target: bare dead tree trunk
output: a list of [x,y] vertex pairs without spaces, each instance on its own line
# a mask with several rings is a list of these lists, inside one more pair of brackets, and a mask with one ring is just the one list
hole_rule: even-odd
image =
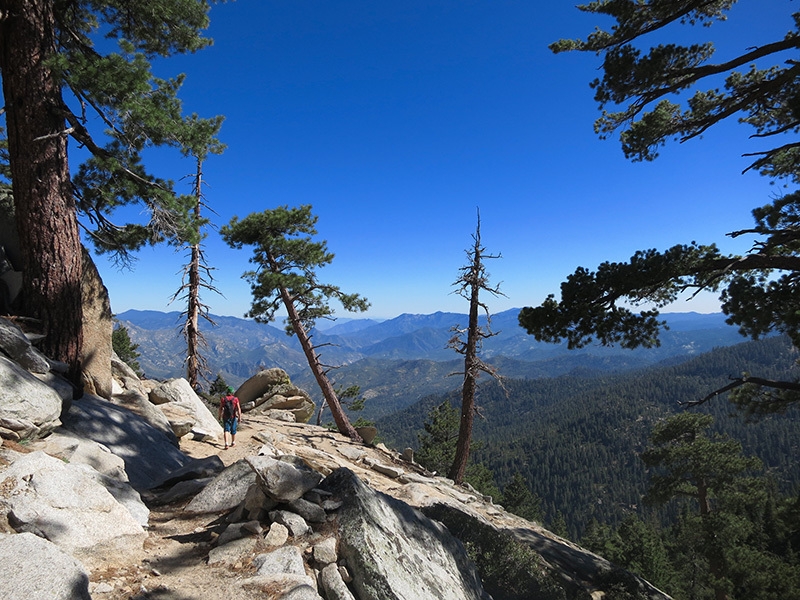
[[[187,342],[187,361],[186,365],[188,381],[193,389],[197,389],[200,366],[199,351],[199,317],[201,309],[199,298],[200,282],[200,262],[201,256],[200,241],[199,236],[197,242],[191,246],[191,255],[188,270],[189,284],[187,294],[187,317],[185,327],[185,335]],[[202,192],[202,161],[198,158],[195,181],[195,196],[194,219],[199,223]]]
[[61,89],[57,78],[49,67],[49,61],[55,54],[55,25],[52,2],[45,0],[0,0],[0,57],[8,134],[8,145],[16,218],[23,260],[23,311],[40,320],[47,336],[42,347],[46,355],[69,364],[69,379],[81,390],[82,307],[81,298],[82,254],[77,218],[68,165],[65,123],[59,109],[61,105]]
[[[469,457],[474,419],[476,411],[475,399],[478,378],[483,371],[499,380],[496,370],[482,361],[477,354],[482,340],[495,335],[488,328],[489,313],[487,306],[479,300],[481,289],[496,295],[502,295],[497,286],[490,287],[483,260],[490,258],[499,258],[499,255],[487,255],[481,243],[480,230],[480,216],[478,216],[478,223],[473,237],[474,245],[467,253],[471,263],[461,269],[462,274],[456,282],[460,295],[469,299],[470,305],[466,342],[461,341],[458,329],[447,345],[465,356],[462,389],[462,403],[458,437],[454,459],[448,476],[458,484],[463,482]],[[481,328],[479,324],[479,312],[481,308],[487,313],[487,328]]]

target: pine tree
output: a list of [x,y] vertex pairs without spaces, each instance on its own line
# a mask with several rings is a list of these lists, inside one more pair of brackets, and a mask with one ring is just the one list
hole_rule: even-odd
[[213,284],[212,270],[206,262],[201,243],[205,235],[202,229],[208,224],[208,220],[201,217],[201,209],[205,206],[203,188],[203,165],[209,153],[220,154],[224,151],[224,145],[216,138],[222,123],[222,116],[211,119],[201,119],[194,115],[184,121],[185,127],[179,132],[179,141],[183,154],[195,160],[196,168],[193,180],[192,211],[193,234],[192,239],[186,242],[189,248],[189,262],[184,269],[182,284],[173,297],[173,301],[182,294],[188,306],[183,313],[186,318],[183,329],[183,333],[187,343],[186,367],[187,379],[193,389],[197,389],[200,378],[206,379],[209,371],[207,361],[199,349],[207,343],[200,329],[199,322],[201,318],[213,326],[215,324],[209,313],[209,307],[200,300],[201,288],[220,293]]
[[[687,39],[684,29],[725,20],[734,0],[624,1],[592,1],[577,8],[616,21],[606,30],[599,27],[584,39],[562,39],[550,45],[553,52],[578,51],[602,56],[601,76],[590,83],[602,113],[594,127],[603,139],[618,131],[624,155],[634,161],[656,160],[660,148],[670,140],[686,141],[729,119],[754,127],[752,136],[762,140],[765,150],[747,155],[753,162],[748,166],[776,182],[800,183],[800,147],[791,136],[799,133],[796,103],[800,90],[794,55],[800,45],[800,22],[787,4],[786,12],[788,33],[760,46],[741,40],[742,54],[714,63],[714,43],[669,43],[670,38]],[[524,307],[519,316],[520,324],[539,341],[556,342],[566,340],[571,349],[595,342],[631,347],[656,347],[665,322],[659,319],[659,310],[675,301],[683,292],[718,291],[723,311],[742,334],[756,339],[775,331],[789,335],[795,345],[800,344],[800,304],[796,290],[800,264],[799,192],[795,189],[752,211],[755,226],[727,234],[731,237],[755,236],[750,252],[743,255],[724,255],[715,244],[677,244],[665,250],[649,249],[636,251],[627,262],[604,261],[594,270],[579,266],[561,285],[560,300],[551,293],[539,307]],[[754,412],[782,410],[800,399],[800,383],[747,374],[693,402],[702,403],[728,391],[741,389],[738,402]]]
[[[180,122],[180,104],[176,95],[183,78],[164,80],[151,75],[150,59],[195,51],[211,43],[200,34],[208,24],[208,1],[158,0],[137,3],[29,0],[1,0],[0,5],[0,57],[12,188],[23,263],[22,312],[39,320],[46,335],[41,348],[48,355],[69,364],[69,378],[80,387],[80,358],[83,344],[81,292],[82,252],[77,213],[82,214],[98,249],[123,253],[160,239],[174,239],[189,231],[188,207],[177,198],[168,182],[149,176],[140,162],[140,152],[147,147],[172,143],[174,124]],[[140,201],[152,214],[149,224],[117,226],[108,216],[115,207]],[[85,147],[93,156],[72,182],[68,160],[68,137]],[[98,116],[108,143],[98,142],[87,127]],[[118,51],[103,54],[95,42],[103,38],[117,41]],[[80,106],[85,113],[74,114],[72,106]]]
[[419,433],[419,448],[415,453],[415,459],[428,470],[437,473],[444,473],[452,464],[455,453],[455,449],[458,437],[459,419],[459,414],[448,400],[431,409],[424,424],[424,433]]
[[128,329],[124,325],[117,324],[112,333],[112,348],[119,358],[134,370],[137,374],[141,375],[141,368],[137,360],[140,355],[137,351],[139,345],[133,343],[130,337]]
[[218,373],[215,379],[212,383],[209,389],[209,395],[213,398],[218,398],[223,395],[227,392],[228,385],[221,373]]
[[687,498],[696,504],[698,537],[695,542],[698,552],[708,561],[709,569],[707,585],[713,588],[715,600],[729,600],[733,588],[729,559],[733,553],[741,552],[744,547],[741,542],[750,526],[738,513],[734,505],[753,492],[757,481],[745,476],[760,467],[759,459],[741,456],[741,445],[734,440],[720,437],[716,439],[708,438],[704,432],[713,423],[713,416],[693,413],[681,413],[659,423],[653,429],[650,446],[642,453],[642,459],[647,466],[654,469],[646,498],[649,503],[662,504],[676,498]]
[[505,508],[509,511],[530,521],[542,522],[541,499],[530,491],[524,477],[518,472],[515,473],[511,480],[506,486],[503,491],[502,501]]
[[344,412],[310,335],[317,318],[329,318],[334,313],[329,304],[330,299],[337,299],[346,311],[366,311],[370,303],[357,294],[345,294],[336,286],[319,282],[317,274],[318,269],[332,262],[334,255],[328,251],[326,241],[316,242],[311,239],[317,232],[315,228],[317,217],[312,214],[310,204],[297,208],[279,207],[275,209],[249,215],[240,221],[237,216],[221,229],[222,238],[233,248],[241,249],[244,245],[253,246],[253,257],[249,260],[258,265],[258,270],[246,272],[243,276],[250,281],[253,300],[248,316],[260,322],[272,322],[278,307],[283,306],[288,313],[287,335],[296,335],[319,387],[340,432],[355,440],[362,441]]

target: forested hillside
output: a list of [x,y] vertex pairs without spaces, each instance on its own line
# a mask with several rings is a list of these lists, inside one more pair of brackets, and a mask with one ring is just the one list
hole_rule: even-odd
[[[579,377],[570,375],[532,380],[506,380],[507,395],[493,382],[486,381],[479,394],[478,403],[482,418],[476,419],[475,438],[484,444],[473,456],[492,470],[501,490],[517,471],[523,475],[531,490],[541,498],[545,521],[552,523],[560,513],[565,517],[569,536],[578,540],[593,519],[610,524],[618,523],[630,512],[645,511],[640,500],[646,489],[648,474],[638,455],[643,451],[654,424],[665,416],[682,410],[677,403],[699,399],[747,370],[775,378],[792,378],[796,353],[786,338],[780,337],[718,349],[677,365],[654,368],[616,376]],[[800,415],[792,409],[785,415],[771,415],[751,424],[722,396],[695,410],[715,415],[715,428],[742,442],[745,454],[753,454],[762,459],[784,494],[798,488],[800,473],[796,460],[800,434]],[[447,398],[456,405],[456,396],[431,395],[409,408],[377,421],[383,440],[394,447],[418,447],[418,435],[430,410]]]

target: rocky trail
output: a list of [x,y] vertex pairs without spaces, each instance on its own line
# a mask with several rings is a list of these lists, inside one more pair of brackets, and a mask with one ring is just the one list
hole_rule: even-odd
[[[533,523],[512,515],[468,486],[428,473],[406,453],[354,441],[336,432],[306,423],[316,411],[312,399],[279,368],[260,370],[235,390],[245,412],[234,447],[224,448],[219,422],[185,379],[143,380],[111,351],[111,322],[108,314],[106,333],[92,342],[102,359],[83,373],[87,388],[79,399],[63,375],[66,366],[42,355],[16,321],[0,318],[0,587],[4,600],[250,600],[424,600],[504,600],[521,597],[588,600],[601,598],[605,574],[618,571],[610,563]],[[669,600],[667,596],[631,574],[622,574],[650,600]]]
[[[224,515],[190,515],[182,512],[189,500],[171,504],[150,506],[150,517],[147,537],[138,556],[119,561],[110,555],[98,564],[87,564],[90,570],[90,591],[94,599],[177,600],[198,600],[210,598],[223,598],[227,600],[248,600],[252,598],[271,598],[270,590],[257,585],[241,585],[256,573],[251,559],[231,564],[208,564],[209,551],[215,547],[217,538],[228,524]],[[374,489],[399,496],[403,487],[394,476],[381,474],[368,465],[423,472],[419,467],[398,460],[397,454],[379,446],[371,447],[355,444],[340,434],[319,427],[278,421],[262,416],[246,416],[237,433],[235,446],[224,448],[222,444],[185,440],[181,440],[181,450],[193,459],[217,455],[227,467],[246,457],[257,455],[267,438],[281,452],[301,457],[314,468],[326,474],[343,465],[352,470]],[[314,537],[295,540],[301,551],[307,555],[315,538],[325,538],[324,528],[315,527]],[[495,520],[502,516],[510,524],[518,519],[489,504],[480,510]],[[255,536],[259,541],[252,556],[270,550],[259,536]],[[429,501],[441,493],[432,487],[421,494]],[[25,452],[35,450],[36,442],[26,446],[17,445],[17,449]],[[296,543],[291,537],[288,543]],[[519,520],[529,527],[530,523]]]
[[[254,588],[244,589],[236,583],[254,576],[255,569],[251,561],[243,561],[234,565],[220,564],[208,565],[208,553],[227,524],[223,515],[188,515],[182,511],[188,500],[172,504],[151,506],[150,524],[140,557],[136,562],[127,561],[121,564],[113,562],[91,569],[90,590],[94,599],[177,600],[198,600],[212,598],[231,600],[248,600],[254,598],[269,598],[269,590]],[[265,417],[248,417],[240,426],[235,446],[224,449],[223,444],[182,440],[181,449],[192,458],[203,458],[217,454],[227,467],[240,460],[257,454],[263,443],[252,436],[261,431],[286,430],[286,425]],[[269,550],[265,543],[256,550],[262,552]]]
[[[234,446],[225,449],[220,442],[181,441],[180,450],[191,458],[201,459],[217,455],[227,468],[248,457],[256,456],[266,446],[280,454],[298,457],[312,469],[326,476],[344,466],[370,488],[420,509],[433,506],[449,506],[468,516],[477,527],[485,526],[510,533],[540,553],[544,560],[563,573],[569,573],[584,590],[594,573],[610,567],[606,561],[532,523],[507,512],[467,487],[454,486],[449,480],[433,476],[414,463],[406,462],[399,453],[380,445],[370,446],[355,443],[338,433],[317,426],[273,420],[269,416],[245,416]],[[268,543],[264,530],[251,532],[248,552],[237,550],[233,559],[213,562],[209,556],[218,547],[217,540],[230,524],[229,511],[207,514],[191,514],[183,510],[192,498],[169,504],[160,504],[144,493],[150,511],[145,540],[134,556],[117,557],[110,553],[83,562],[89,571],[89,591],[93,600],[205,600],[209,598],[233,600],[296,598],[272,582],[258,577],[254,557],[276,549]],[[312,563],[312,547],[326,538],[337,537],[335,518],[325,523],[317,523],[308,535],[289,537],[283,544],[296,546],[307,562]],[[41,440],[24,445],[6,442],[5,449],[25,453],[40,450]],[[666,598],[651,588],[652,598]]]

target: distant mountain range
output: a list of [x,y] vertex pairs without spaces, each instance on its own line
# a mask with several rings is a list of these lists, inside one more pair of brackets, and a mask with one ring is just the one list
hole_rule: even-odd
[[[364,414],[381,415],[409,405],[425,395],[450,391],[460,384],[459,378],[447,376],[460,370],[461,357],[446,346],[454,326],[466,326],[467,314],[437,312],[429,315],[405,314],[389,320],[354,319],[312,332],[324,364],[340,367],[330,372],[338,385],[359,385],[372,407]],[[674,313],[663,315],[670,328],[662,334],[660,348],[632,350],[595,345],[579,350],[567,350],[566,344],[538,343],[517,324],[518,308],[492,315],[491,326],[496,335],[484,341],[481,357],[496,366],[502,375],[512,378],[539,378],[571,373],[588,375],[605,372],[621,372],[661,363],[680,361],[703,352],[744,341],[736,329],[727,325],[723,314]],[[293,380],[314,395],[317,391],[296,338],[287,336],[282,328],[233,317],[211,315],[216,326],[200,323],[208,345],[204,351],[213,379],[219,373],[230,385],[238,385],[263,367],[280,367],[289,373]],[[147,377],[163,379],[184,376],[185,342],[181,334],[180,312],[130,310],[115,316],[128,330],[132,341],[139,345],[139,363]]]

